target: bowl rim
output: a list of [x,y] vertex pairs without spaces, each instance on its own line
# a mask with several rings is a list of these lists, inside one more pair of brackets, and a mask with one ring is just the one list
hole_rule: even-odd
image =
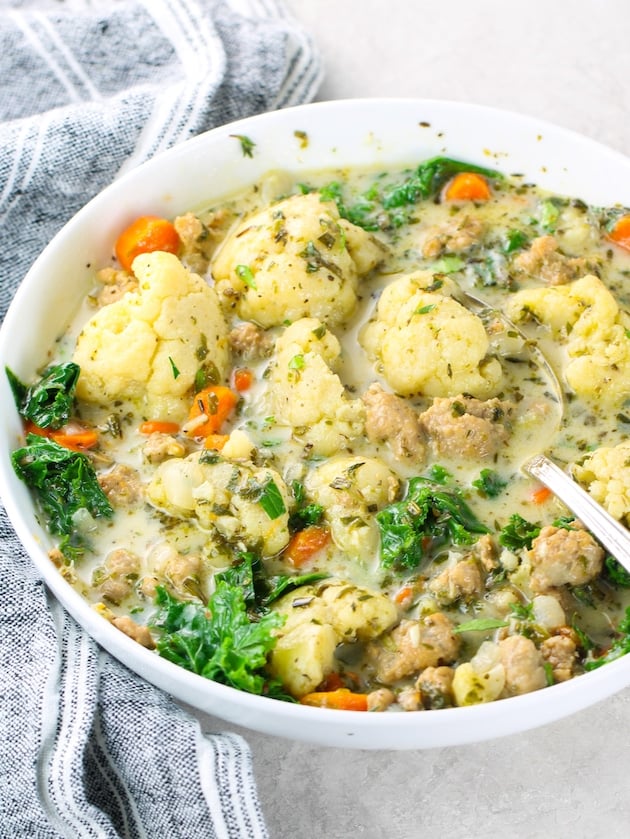
[[[630,656],[566,682],[550,686],[541,691],[484,704],[416,714],[402,713],[374,714],[307,707],[241,692],[184,670],[134,642],[97,614],[51,563],[45,551],[46,534],[39,527],[26,490],[18,485],[9,463],[8,453],[12,448],[9,429],[0,452],[0,495],[17,536],[54,596],[100,645],[129,668],[182,701],[233,723],[275,735],[296,738],[323,745],[400,749],[459,745],[522,731],[557,720],[599,701],[630,684]],[[192,138],[123,173],[75,214],[43,250],[20,284],[0,329],[0,362],[11,357],[12,337],[21,327],[31,289],[52,258],[59,258],[78,230],[115,197],[157,173],[161,175],[164,163],[173,164],[230,136],[270,127],[283,130],[300,120],[332,119],[349,113],[367,118],[368,111],[382,115],[423,110],[438,116],[446,113],[483,122],[497,120],[511,125],[513,130],[551,135],[559,144],[565,143],[626,172],[630,184],[630,159],[620,152],[572,130],[532,116],[488,106],[456,101],[407,97],[346,99],[318,102],[261,114],[225,124]]]

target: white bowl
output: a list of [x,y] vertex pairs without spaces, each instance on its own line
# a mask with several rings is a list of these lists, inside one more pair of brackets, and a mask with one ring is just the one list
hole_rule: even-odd
[[[139,214],[172,215],[207,204],[253,182],[269,170],[284,169],[297,172],[352,165],[388,168],[414,164],[440,153],[513,173],[520,172],[541,186],[598,204],[630,203],[630,159],[574,133],[531,118],[467,104],[424,100],[362,100],[315,104],[262,115],[221,127],[184,143],[119,178],[78,213],[51,242],[30,270],[14,299],[0,333],[0,371],[6,365],[27,380],[45,361],[47,352],[92,284],[90,267],[107,263],[116,233]],[[0,417],[0,491],[14,527],[46,583],[69,612],[110,653],[151,682],[188,704],[233,723],[261,731],[326,745],[374,749],[412,749],[461,744],[525,730],[571,714],[630,684],[630,656],[564,683],[534,693],[477,706],[418,713],[365,713],[304,707],[243,693],[187,672],[134,643],[97,614],[59,574],[46,555],[51,539],[38,523],[29,491],[14,475],[9,454],[18,444],[21,426],[6,377],[0,375],[0,398],[5,408]],[[252,158],[244,157],[235,134],[248,135],[256,144]],[[309,142],[304,149],[295,132],[307,132]]]

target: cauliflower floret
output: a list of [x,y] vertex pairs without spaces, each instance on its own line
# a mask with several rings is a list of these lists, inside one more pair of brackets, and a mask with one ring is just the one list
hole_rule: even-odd
[[598,277],[588,275],[564,286],[523,290],[513,295],[505,308],[508,316],[517,321],[532,316],[542,323],[549,326],[555,339],[565,344],[569,358],[564,370],[565,381],[579,396],[595,402],[620,403],[625,399],[630,388],[630,342],[627,336],[630,320],[620,309],[614,297]]
[[376,557],[379,544],[379,532],[373,513],[395,500],[400,481],[385,464],[375,458],[341,455],[327,461],[310,472],[305,482],[306,489],[313,500],[324,508],[324,514],[336,546],[351,557],[362,558]]
[[228,370],[228,331],[214,291],[198,276],[189,272],[174,255],[162,252],[139,255],[133,262],[133,270],[139,282],[138,292],[129,292],[119,300],[99,310],[88,322],[79,335],[73,359],[81,367],[76,396],[89,402],[106,404],[121,400],[140,402],[142,413],[152,418],[182,421],[189,410],[189,395],[200,366],[200,348],[207,354],[204,364],[212,361],[222,378]]
[[334,654],[337,644],[368,641],[378,636],[391,627],[398,619],[397,608],[387,597],[364,588],[343,582],[325,582],[318,585],[303,586],[284,596],[273,606],[274,610],[286,616],[286,622],[278,632],[278,640],[270,658],[270,672],[280,679],[293,696],[298,698],[315,689],[334,668]]
[[291,425],[296,436],[312,448],[313,454],[327,456],[346,448],[351,440],[363,433],[366,409],[360,399],[352,400],[348,399],[341,381],[331,368],[340,355],[340,346],[336,337],[317,319],[305,318],[290,325],[277,341],[275,361],[270,372],[271,409],[277,421]]
[[[432,272],[416,272],[396,279],[383,291],[376,310],[376,316],[361,330],[360,341],[371,359],[378,363],[380,371],[394,391],[402,395],[421,393],[428,396],[450,397],[464,392],[479,398],[486,398],[496,392],[502,376],[501,364],[494,358],[488,358],[489,340],[481,320],[448,294],[427,290],[435,282]],[[448,292],[448,286],[442,286],[439,292]]]
[[212,263],[212,273],[217,283],[217,290],[224,304],[234,309],[241,319],[256,322],[266,328],[303,317],[317,317],[330,324],[339,324],[351,316],[356,304],[358,278],[379,264],[384,254],[384,246],[362,229],[340,219],[335,202],[322,202],[317,193],[291,197],[247,218],[227,237]]
[[456,706],[465,706],[493,701],[499,697],[504,689],[506,678],[504,665],[501,661],[498,645],[493,642],[485,641],[480,646],[477,652],[470,661],[460,664],[455,670],[452,686]]
[[[147,495],[150,504],[178,518],[196,518],[201,526],[217,533],[228,541],[242,544],[243,549],[257,550],[265,557],[274,556],[286,546],[289,540],[288,520],[290,503],[288,490],[281,476],[274,469],[257,467],[239,459],[232,461],[221,458],[206,458],[207,453],[195,452],[185,458],[176,458],[160,464],[148,488]],[[275,505],[270,507],[271,499]]]
[[574,465],[573,470],[574,476],[588,491],[596,501],[604,506],[612,516],[626,524],[630,524],[630,441],[625,441],[614,447],[601,447],[588,456],[581,465]]

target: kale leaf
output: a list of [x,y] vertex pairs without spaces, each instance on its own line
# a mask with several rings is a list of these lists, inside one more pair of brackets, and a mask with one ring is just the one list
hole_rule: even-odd
[[524,548],[531,549],[533,540],[539,535],[541,529],[539,524],[535,524],[528,521],[518,514],[514,514],[510,517],[508,525],[501,530],[499,537],[499,543],[509,550],[514,551]]
[[416,568],[429,547],[449,542],[456,544],[473,544],[476,540],[474,534],[489,533],[488,528],[478,520],[464,499],[459,488],[438,484],[425,476],[410,479],[406,496],[402,501],[391,504],[376,514],[381,540],[381,563],[383,567]]
[[87,456],[63,447],[52,440],[33,434],[27,434],[26,445],[14,451],[11,456],[13,468],[20,479],[36,492],[39,501],[47,517],[50,532],[63,537],[59,548],[68,559],[78,559],[84,552],[86,547],[84,539],[75,527],[74,516],[79,510],[86,509],[94,517],[111,517],[114,511],[99,484],[94,470]]
[[5,368],[20,415],[41,428],[59,429],[69,421],[74,407],[74,396],[80,371],[79,365],[71,362],[49,366],[38,381],[28,387],[22,383],[9,368]]
[[500,495],[503,490],[507,485],[507,481],[501,478],[499,474],[493,470],[487,468],[481,470],[479,478],[473,481],[472,484],[479,492],[483,496],[489,498],[494,498]]
[[267,657],[276,644],[276,638],[273,631],[284,624],[285,617],[272,611],[253,622],[248,615],[243,589],[218,576],[216,578],[216,589],[206,607],[198,603],[181,601],[171,596],[165,588],[159,586],[156,591],[157,612],[151,624],[161,632],[156,644],[159,655],[174,663],[204,677],[250,693],[289,700],[278,681],[269,677],[264,671]]
[[265,614],[270,604],[289,591],[302,586],[324,579],[329,575],[324,573],[316,572],[300,575],[276,575],[268,576],[259,557],[251,552],[242,552],[231,566],[225,570],[218,573],[215,578],[223,580],[231,585],[240,587],[243,593],[248,612],[253,615]]

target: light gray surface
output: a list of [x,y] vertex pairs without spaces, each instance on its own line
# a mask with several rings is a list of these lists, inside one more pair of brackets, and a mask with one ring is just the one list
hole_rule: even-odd
[[[272,839],[412,839],[434,835],[448,839],[566,839],[630,837],[630,689],[586,711],[544,728],[494,741],[457,748],[411,752],[370,752],[319,748],[243,731],[251,746],[260,795]],[[324,57],[327,77],[318,98],[331,99],[373,96],[418,96],[476,102],[541,117],[589,135],[622,151],[630,151],[630,51],[628,44],[630,5],[627,0],[528,0],[519,4],[498,0],[428,2],[424,0],[286,0],[287,5],[315,34]],[[205,730],[223,730],[225,723],[198,713]]]

